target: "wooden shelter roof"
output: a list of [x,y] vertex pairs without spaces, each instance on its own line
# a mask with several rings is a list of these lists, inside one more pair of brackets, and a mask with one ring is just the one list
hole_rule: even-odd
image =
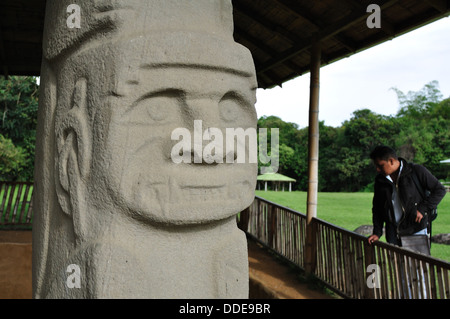
[[[450,0],[291,0],[234,0],[235,39],[252,51],[257,71],[259,88],[270,88],[303,74],[309,72],[312,37],[320,39],[322,50],[322,65],[341,59],[448,15],[450,11]],[[0,73],[7,75],[39,75],[42,55],[42,35],[46,0],[1,0],[0,5]],[[367,27],[366,20],[369,15],[366,8],[371,4],[377,4],[381,7],[382,27],[371,29]]]

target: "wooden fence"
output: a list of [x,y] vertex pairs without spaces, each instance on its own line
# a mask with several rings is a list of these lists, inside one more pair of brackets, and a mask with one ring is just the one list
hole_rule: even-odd
[[[306,215],[257,197],[251,206],[239,215],[238,221],[239,227],[260,242],[300,268],[305,268],[305,248],[307,244],[312,245],[314,254],[313,258],[312,273],[340,295],[350,298],[373,298],[380,299],[417,298],[450,299],[450,263],[381,242],[369,245],[365,237],[315,218],[306,226]],[[31,227],[32,219],[32,204],[33,184],[25,182],[0,182],[0,227],[7,228],[20,226]],[[306,238],[306,227],[312,227],[311,238]]]
[[[239,215],[238,221],[239,227],[261,243],[300,268],[305,269],[305,248],[307,244],[313,245],[313,257],[312,274],[322,281],[334,291],[346,298],[371,299],[450,299],[449,277],[450,271],[450,263],[443,261],[382,242],[369,245],[366,237],[360,235],[315,218],[306,226],[306,215],[257,197],[252,205]],[[311,238],[306,239],[306,227],[312,227]]]
[[33,183],[29,182],[0,182],[0,227],[3,229],[8,228],[23,227],[30,228],[32,221],[32,205]]

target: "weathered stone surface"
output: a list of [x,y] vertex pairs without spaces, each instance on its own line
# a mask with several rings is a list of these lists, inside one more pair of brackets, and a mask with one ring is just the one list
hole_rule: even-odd
[[432,236],[431,239],[432,242],[442,244],[450,245],[450,233],[446,233],[442,234],[437,234]]
[[[361,235],[365,236],[369,236],[373,234],[373,226],[371,225],[361,225],[353,231]],[[383,229],[383,236],[384,234],[384,227]]]
[[[225,128],[256,128],[255,96],[257,83],[250,51],[233,41],[232,8],[230,0],[186,0],[76,1],[82,10],[80,28],[68,28],[66,10],[72,1],[55,0],[47,2],[44,42],[36,156],[33,239],[33,293],[35,298],[246,298],[248,294],[248,265],[245,235],[236,226],[235,215],[253,201],[257,170],[257,163],[174,163],[172,151],[177,142],[171,134],[178,128],[186,128],[195,136],[195,121],[201,121],[205,134],[200,142],[200,152],[207,142],[210,130],[216,128],[225,136]],[[72,288],[67,279],[73,275],[70,265],[76,265],[80,271],[80,288]],[[198,140],[194,140],[188,152],[189,159],[198,157]]]
[[[431,241],[435,243],[445,244],[450,245],[450,233],[446,233],[444,234],[440,234],[434,235],[431,237]],[[373,230],[373,226],[371,225],[362,225],[355,229],[354,232],[364,236],[369,236],[372,234]],[[383,230],[383,236],[384,234],[384,228]]]

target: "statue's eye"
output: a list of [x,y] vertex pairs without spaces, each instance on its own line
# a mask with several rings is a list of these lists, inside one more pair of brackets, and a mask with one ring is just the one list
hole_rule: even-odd
[[156,97],[151,97],[144,100],[140,102],[140,106],[144,109],[146,114],[142,114],[149,116],[153,121],[162,122],[170,119],[170,117],[174,115],[179,107],[178,100],[171,97],[161,96],[154,96]]
[[184,102],[182,94],[177,91],[166,91],[159,93],[145,96],[136,102],[129,114],[128,122],[136,124],[151,124],[155,125],[162,124],[166,124],[177,120]]
[[243,115],[243,102],[238,96],[231,92],[229,92],[223,96],[219,103],[220,118],[226,122],[231,122],[235,121]]

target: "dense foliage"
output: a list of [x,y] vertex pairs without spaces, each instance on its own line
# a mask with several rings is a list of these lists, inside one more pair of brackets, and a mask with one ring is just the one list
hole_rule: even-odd
[[0,180],[17,181],[33,181],[34,158],[36,135],[37,112],[38,106],[38,86],[34,77],[11,76],[7,79],[4,77],[0,77]]
[[[321,122],[319,126],[320,132],[319,147],[319,191],[372,191],[375,169],[369,158],[370,151],[377,145],[382,144],[389,145],[396,149],[399,155],[409,161],[424,165],[437,177],[444,180],[449,178],[449,166],[438,162],[450,157],[450,98],[444,100],[438,88],[438,83],[434,81],[425,86],[421,91],[406,94],[396,89],[400,105],[398,113],[394,116],[386,116],[377,114],[367,109],[358,110],[354,112],[352,118],[346,121],[339,127],[330,127]],[[259,128],[279,128],[280,140],[279,152],[280,156],[279,172],[297,180],[296,186],[298,190],[307,190],[308,128],[299,128],[295,123],[287,123],[274,116],[259,118],[258,124]]]

